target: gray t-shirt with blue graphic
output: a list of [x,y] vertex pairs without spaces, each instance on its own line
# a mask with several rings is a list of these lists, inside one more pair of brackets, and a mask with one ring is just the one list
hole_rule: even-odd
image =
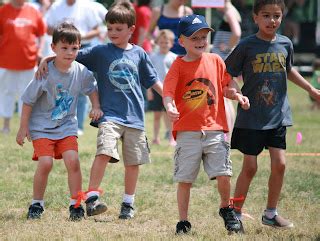
[[238,76],[242,74],[244,84],[241,90],[243,94],[249,98],[251,106],[249,110],[244,110],[238,106],[235,127],[259,130],[265,130],[277,128],[281,126],[292,126],[292,117],[287,94],[287,73],[291,70],[293,62],[293,47],[291,42],[287,37],[277,34],[276,40],[269,42],[258,38],[254,35],[242,39],[238,45],[225,61],[228,72],[233,76]]
[[101,109],[105,114],[98,122],[112,121],[128,127],[144,130],[144,97],[141,89],[143,85],[147,90],[159,80],[158,75],[147,54],[141,47],[135,45],[130,49],[126,50],[118,47],[111,43],[104,45],[100,45],[80,50],[76,60],[88,67],[92,71],[97,73],[97,78]]
[[91,72],[84,66],[74,61],[71,67],[67,73],[63,73],[57,70],[52,62],[48,63],[49,74],[41,80],[33,79],[26,88],[21,98],[25,104],[32,106],[32,111],[29,123],[29,127],[32,140],[43,138],[54,139],[52,140],[62,139],[68,136],[77,136],[77,124],[76,111],[78,96],[81,93],[88,95],[97,90],[96,82]]

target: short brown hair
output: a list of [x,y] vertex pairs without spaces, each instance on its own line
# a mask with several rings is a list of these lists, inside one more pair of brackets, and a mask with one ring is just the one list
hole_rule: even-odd
[[75,43],[79,43],[80,45],[81,39],[81,35],[79,31],[72,23],[68,22],[63,22],[53,29],[52,42],[53,44],[57,44],[60,41],[66,43],[72,44]]
[[255,0],[253,6],[253,13],[257,15],[258,15],[259,11],[266,5],[272,5],[274,4],[280,6],[282,13],[283,13],[285,9],[285,5],[284,0]]
[[136,14],[133,6],[130,2],[126,1],[121,1],[113,4],[108,11],[108,12],[105,17],[105,21],[108,23],[113,24],[115,23],[126,24],[130,27],[134,25],[135,25],[136,19]]

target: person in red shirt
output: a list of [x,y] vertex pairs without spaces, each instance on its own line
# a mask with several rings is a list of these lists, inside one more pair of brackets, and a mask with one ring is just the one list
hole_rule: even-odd
[[151,0],[137,0],[134,6],[136,13],[136,23],[135,25],[136,27],[131,39],[132,43],[133,43],[142,47],[147,53],[151,53],[152,51],[152,46],[150,41],[147,37],[147,34],[149,29],[152,11],[150,7]]
[[11,0],[9,3],[5,4],[0,7],[0,87],[0,117],[4,117],[4,124],[2,130],[3,133],[9,133],[10,129],[10,120],[13,114],[15,106],[16,96],[19,98],[19,113],[21,113],[21,108],[22,104],[20,97],[25,88],[32,78],[34,74],[36,64],[41,56],[41,47],[43,44],[42,36],[46,33],[46,26],[43,20],[41,13],[24,0]]
[[210,180],[216,179],[221,200],[219,214],[223,218],[226,229],[230,232],[243,232],[242,222],[236,217],[233,207],[229,204],[230,194],[230,178],[232,174],[232,167],[230,157],[230,146],[225,140],[224,135],[228,130],[223,97],[237,100],[244,109],[249,109],[249,99],[242,95],[236,83],[227,72],[224,62],[218,54],[205,53],[208,46],[207,35],[212,30],[205,21],[203,16],[194,14],[181,18],[178,26],[179,42],[186,50],[186,55],[178,57],[173,63],[164,81],[163,100],[169,118],[173,123],[173,134],[177,143],[174,158],[175,159],[174,180],[178,182],[177,197],[180,221],[176,224],[176,234],[190,232],[191,224],[188,220],[188,207],[190,196],[190,189],[198,174],[202,159],[204,168]]

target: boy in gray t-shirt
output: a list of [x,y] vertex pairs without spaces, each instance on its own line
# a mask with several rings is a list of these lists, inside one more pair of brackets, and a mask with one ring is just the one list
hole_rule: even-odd
[[238,107],[237,115],[231,141],[231,149],[237,149],[243,153],[243,167],[238,177],[234,195],[236,203],[234,208],[241,220],[241,210],[247,195],[250,184],[257,170],[257,157],[265,148],[269,150],[271,162],[271,172],[268,184],[269,191],[267,205],[262,217],[262,224],[279,228],[293,228],[293,223],[279,215],[277,209],[285,171],[286,127],[292,125],[291,111],[289,105],[287,93],[287,78],[300,87],[309,92],[311,96],[318,100],[320,99],[320,91],[311,86],[292,66],[293,60],[293,49],[291,41],[286,37],[276,33],[281,23],[285,7],[284,0],[255,0],[253,7],[253,18],[259,29],[256,34],[243,39],[225,61],[229,73],[235,77],[242,74],[244,84],[241,90],[243,94],[249,98],[251,105],[249,110],[244,111]]
[[38,164],[34,179],[33,199],[28,212],[27,219],[34,219],[40,218],[44,210],[44,201],[43,199],[49,174],[52,168],[53,162],[53,158],[58,159],[63,159],[68,172],[68,180],[71,197],[69,210],[70,212],[70,220],[75,221],[81,220],[84,216],[84,211],[81,205],[82,196],[82,178],[78,156],[77,129],[76,109],[79,93],[88,94],[93,106],[89,116],[94,120],[98,120],[103,114],[100,108],[96,82],[91,72],[84,66],[74,61],[77,55],[80,45],[81,36],[79,31],[71,24],[67,23],[62,23],[53,31],[52,49],[56,54],[55,62],[50,62],[48,66],[50,70],[48,76],[40,80],[33,79],[27,87],[22,96],[23,105],[20,126],[16,139],[17,143],[22,146],[26,137],[29,141],[32,140],[34,149],[33,160],[37,160]]

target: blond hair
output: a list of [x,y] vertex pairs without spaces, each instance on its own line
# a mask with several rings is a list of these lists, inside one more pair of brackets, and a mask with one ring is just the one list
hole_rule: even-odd
[[157,36],[155,40],[156,44],[158,42],[161,37],[163,37],[169,40],[173,43],[175,38],[175,36],[173,32],[171,30],[167,29],[163,29],[159,31]]

